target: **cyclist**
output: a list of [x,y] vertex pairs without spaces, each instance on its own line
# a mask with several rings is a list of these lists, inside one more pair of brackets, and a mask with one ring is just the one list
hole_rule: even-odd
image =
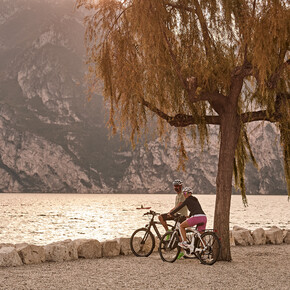
[[192,195],[193,191],[190,187],[186,187],[183,191],[183,194],[185,198],[185,201],[180,205],[174,209],[169,212],[169,215],[173,215],[181,209],[185,207],[186,206],[190,212],[190,217],[186,220],[181,223],[180,228],[181,233],[183,242],[178,243],[179,246],[183,248],[187,248],[188,246],[187,242],[186,241],[186,230],[184,230],[188,227],[192,227],[195,225],[200,224],[197,229],[200,232],[205,230],[207,221],[207,218],[197,198],[193,196]]
[[[181,205],[185,200],[185,198],[182,193],[182,184],[183,182],[179,179],[177,179],[173,181],[174,190],[175,190],[177,194],[175,200],[175,207],[172,209],[170,210],[172,211]],[[162,214],[158,217],[161,224],[162,224],[166,231],[168,231],[168,227],[166,221],[169,220],[173,220],[174,218],[167,213],[163,214]],[[183,216],[187,216],[187,208],[185,207],[176,211],[177,212],[178,212]]]

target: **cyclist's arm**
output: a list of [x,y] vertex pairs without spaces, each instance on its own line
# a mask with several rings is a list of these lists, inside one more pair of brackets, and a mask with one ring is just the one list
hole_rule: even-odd
[[173,211],[175,209],[183,203],[181,202],[178,203],[178,204],[169,211],[169,213]]
[[185,201],[179,204],[179,205],[169,212],[169,215],[172,215],[179,211],[180,209],[187,205],[186,200]]

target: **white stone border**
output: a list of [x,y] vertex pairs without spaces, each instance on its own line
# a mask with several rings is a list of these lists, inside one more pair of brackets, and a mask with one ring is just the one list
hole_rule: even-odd
[[[119,238],[117,239],[100,242],[94,239],[87,239],[67,240],[53,243],[43,246],[32,245],[27,243],[17,244],[0,244],[0,267],[20,266],[24,264],[38,264],[46,261],[51,262],[59,262],[73,260],[80,258],[91,259],[106,257],[112,257],[120,255],[128,255],[132,253],[130,247],[130,238]],[[240,246],[274,244],[282,244],[283,242],[290,245],[290,230],[282,230],[275,226],[267,230],[260,228],[252,231],[236,226],[233,229],[230,233],[231,246]],[[158,240],[156,237],[156,246],[154,250],[157,251],[158,245]]]

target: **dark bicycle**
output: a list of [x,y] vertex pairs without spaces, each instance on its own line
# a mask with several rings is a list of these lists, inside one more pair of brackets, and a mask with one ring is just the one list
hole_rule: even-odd
[[[132,235],[130,239],[130,246],[132,251],[135,256],[140,257],[148,257],[153,251],[155,247],[155,238],[151,230],[152,226],[155,231],[158,238],[161,240],[162,236],[159,231],[157,225],[161,225],[161,223],[154,220],[155,216],[159,215],[160,214],[151,210],[148,212],[144,213],[144,215],[151,216],[150,219],[149,223],[143,227],[136,230]],[[169,224],[168,223],[168,228],[172,230],[173,230],[173,226]]]

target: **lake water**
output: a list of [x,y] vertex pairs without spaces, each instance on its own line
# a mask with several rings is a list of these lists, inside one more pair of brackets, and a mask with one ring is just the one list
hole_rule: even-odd
[[[134,230],[145,225],[148,219],[142,215],[147,210],[136,210],[141,205],[150,206],[153,211],[164,213],[174,206],[175,194],[48,194],[0,194],[0,243],[18,243],[25,242],[40,245],[67,239],[92,238],[102,241],[120,237],[129,237]],[[274,225],[282,229],[290,229],[290,204],[286,196],[248,196],[248,207],[244,207],[240,196],[234,195],[232,199],[230,222],[230,227],[237,225],[253,230],[260,227],[267,229]],[[208,217],[208,227],[212,229],[215,203],[215,195],[196,195]]]

